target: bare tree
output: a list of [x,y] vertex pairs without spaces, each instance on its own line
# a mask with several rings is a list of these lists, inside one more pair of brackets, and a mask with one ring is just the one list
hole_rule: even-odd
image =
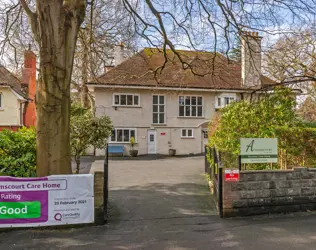
[[135,50],[135,43],[136,39],[134,29],[133,27],[134,23],[123,5],[121,1],[105,0],[92,0],[87,8],[87,16],[79,32],[74,64],[73,83],[73,87],[79,92],[82,106],[93,108],[94,104],[93,96],[88,90],[86,84],[88,80],[103,73],[105,66],[109,66],[113,64],[113,47],[122,44],[130,49]]
[[303,31],[281,36],[273,46],[267,50],[264,58],[265,62],[265,71],[273,78],[281,83],[290,84],[296,82],[316,81],[316,32],[312,30],[306,30],[308,31]]

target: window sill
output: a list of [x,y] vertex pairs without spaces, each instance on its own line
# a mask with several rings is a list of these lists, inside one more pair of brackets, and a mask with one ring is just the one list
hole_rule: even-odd
[[[130,144],[130,142],[108,142],[108,144]],[[138,142],[135,142],[135,144],[138,144]]]
[[5,111],[3,110],[5,109],[0,107],[0,111]]
[[185,116],[179,116],[176,118],[185,119],[205,119],[205,117],[203,116],[199,117]]
[[151,126],[167,126],[167,124],[166,123],[160,124],[156,124],[152,123]]
[[182,137],[181,135],[181,139],[195,139],[195,137]]
[[127,105],[112,105],[112,107],[117,108],[141,108],[141,106],[137,106]]

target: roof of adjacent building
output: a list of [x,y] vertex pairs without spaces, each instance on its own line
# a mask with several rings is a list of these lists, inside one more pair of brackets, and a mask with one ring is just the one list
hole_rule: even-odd
[[[165,54],[162,50],[154,48],[146,48],[102,75],[92,80],[88,84],[107,85],[144,86],[190,88],[220,89],[239,90],[250,89],[241,85],[241,63],[230,61],[223,55],[219,53],[178,50],[175,52],[180,55],[182,62],[174,52],[168,49]],[[276,83],[270,79],[261,75],[262,87]],[[168,59],[166,63],[166,58]]]
[[8,86],[12,88],[16,93],[25,98],[27,98],[26,94],[22,91],[22,86],[21,88],[22,83],[23,82],[12,73],[2,65],[0,65],[0,86]]

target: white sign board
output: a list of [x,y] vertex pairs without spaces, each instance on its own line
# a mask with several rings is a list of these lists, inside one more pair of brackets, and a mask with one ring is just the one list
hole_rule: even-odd
[[0,228],[13,227],[25,227],[48,226],[52,226],[68,224],[73,224],[90,223],[94,222],[94,176],[89,174],[85,175],[60,175],[37,178],[24,178],[0,177]]
[[277,138],[241,138],[240,141],[240,147],[241,163],[277,163],[278,159],[278,145]]

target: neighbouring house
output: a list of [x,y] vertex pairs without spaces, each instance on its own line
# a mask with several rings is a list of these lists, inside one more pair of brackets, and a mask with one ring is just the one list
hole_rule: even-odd
[[[111,117],[114,128],[109,144],[124,145],[126,154],[128,154],[130,137],[135,137],[139,154],[168,154],[169,149],[175,149],[177,155],[195,154],[202,153],[207,142],[209,121],[219,109],[234,101],[250,97],[253,91],[272,84],[271,80],[261,74],[261,37],[255,32],[247,32],[242,37],[242,63],[231,62],[223,55],[219,53],[178,50],[176,52],[180,54],[183,62],[169,49],[165,55],[161,49],[147,48],[112,68],[106,68],[104,74],[88,83],[90,90],[95,92],[96,116],[107,115]],[[170,59],[164,64],[166,55]],[[193,68],[184,70],[188,65]],[[102,150],[97,154],[105,154]]]
[[34,100],[35,96],[36,84],[36,57],[34,53],[30,51],[26,51],[24,55],[24,68],[22,74],[23,75],[22,80],[18,78],[8,70],[4,66],[0,65],[0,131],[4,129],[8,129],[15,130],[23,126],[35,126],[36,122],[36,109]]

